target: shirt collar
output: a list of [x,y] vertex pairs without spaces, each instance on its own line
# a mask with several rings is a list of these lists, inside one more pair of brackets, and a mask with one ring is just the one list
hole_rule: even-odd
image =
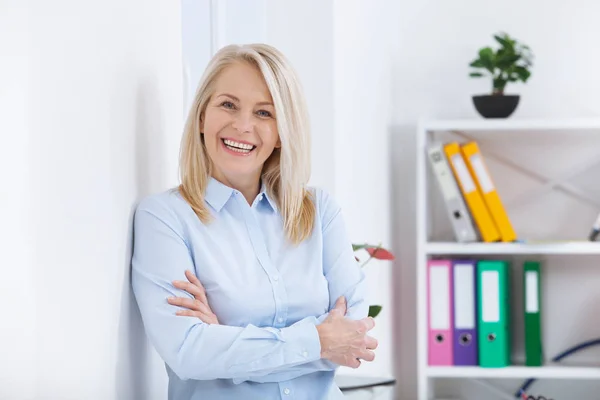
[[235,190],[225,185],[213,177],[211,176],[205,191],[205,199],[218,213],[230,198]]
[[277,207],[276,203],[270,196],[267,191],[266,185],[263,181],[261,184],[261,189],[259,193],[260,196],[262,196],[261,200],[264,201],[266,198],[266,203],[269,205],[272,210],[273,211],[277,211]]
[[[222,209],[232,196],[237,190],[227,186],[211,176],[208,183],[205,193],[205,200],[218,212]],[[257,194],[260,196],[259,202],[265,202],[273,211],[277,210],[276,204],[267,193],[265,182],[261,182],[261,191]]]

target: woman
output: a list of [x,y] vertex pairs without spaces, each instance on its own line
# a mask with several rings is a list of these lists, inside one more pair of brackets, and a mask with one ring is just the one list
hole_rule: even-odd
[[169,380],[169,400],[222,399],[334,399],[342,396],[333,379],[336,367],[342,365],[357,368],[362,360],[373,361],[377,341],[366,334],[375,324],[367,315],[364,276],[355,260],[338,205],[326,192],[306,186],[310,174],[309,133],[305,102],[297,78],[286,59],[275,49],[267,45],[225,46],[211,61],[199,85],[185,128],[181,152],[181,184],[178,188],[147,197],[138,206],[135,216],[132,284],[148,337],[166,364]]

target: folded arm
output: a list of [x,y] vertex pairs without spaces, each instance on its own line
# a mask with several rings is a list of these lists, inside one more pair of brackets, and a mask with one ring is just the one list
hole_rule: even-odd
[[302,321],[284,329],[260,328],[255,326],[239,327],[206,324],[195,318],[180,317],[175,315],[176,307],[167,303],[167,296],[187,296],[186,292],[176,289],[171,280],[183,278],[185,269],[194,270],[191,255],[181,233],[176,216],[156,199],[143,203],[136,212],[134,222],[134,249],[132,261],[132,285],[148,337],[162,358],[181,379],[194,379],[203,380],[223,378],[238,378],[259,376],[278,368],[289,367],[320,359],[320,343],[315,324]]
[[[316,326],[326,318],[328,314],[306,318],[287,328],[260,328],[256,326],[238,327],[206,324],[195,318],[180,317],[175,315],[176,307],[168,304],[166,299],[171,296],[190,297],[188,293],[173,286],[171,281],[184,278],[185,269],[194,271],[192,258],[182,233],[182,227],[173,212],[157,199],[152,198],[138,206],[134,220],[134,247],[132,263],[132,285],[148,337],[162,358],[181,379],[232,379],[237,383],[249,380],[256,382],[277,382],[318,371],[335,369],[337,365],[321,358],[320,342]],[[364,300],[364,276],[355,261],[339,212],[333,203],[327,203],[322,211],[324,243],[324,273],[329,283],[330,310],[339,296],[345,296],[348,304],[347,317],[355,319],[365,318],[369,307]]]

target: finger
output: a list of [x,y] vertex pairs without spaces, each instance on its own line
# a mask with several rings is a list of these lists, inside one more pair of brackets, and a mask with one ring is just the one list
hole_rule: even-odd
[[185,273],[186,278],[192,283],[199,286],[202,286],[201,283],[197,277],[192,271],[188,270],[186,270]]
[[194,299],[185,298],[179,297],[169,297],[167,300],[169,304],[187,308],[194,311],[199,311],[208,314],[212,314],[212,310],[207,306],[201,302]]
[[334,308],[340,310],[343,315],[345,315],[347,310],[346,301],[345,297],[344,296],[340,296],[336,301]]
[[363,323],[367,331],[369,331],[374,328],[375,324],[375,322],[373,318],[372,317],[368,317],[361,320]]
[[197,299],[202,301],[201,298],[203,296],[203,292],[202,289],[191,283],[183,281],[173,281],[173,285],[177,288],[185,291],[193,295]]
[[178,297],[168,297],[167,300],[169,304],[187,308],[196,311],[197,306],[195,300],[193,299]]
[[203,301],[205,304],[209,305],[208,302],[205,289],[201,282],[200,281],[196,276],[195,274],[188,270],[186,270],[185,273],[186,277],[192,284],[196,286],[200,289],[200,294],[197,296],[200,296],[199,300]]
[[357,334],[364,335],[372,328],[372,322],[370,322],[369,318],[363,318],[363,319],[355,321],[353,321],[356,328],[355,329]]
[[356,368],[360,367],[361,363],[361,361],[360,360],[356,358],[352,358],[347,364],[348,367],[352,368]]
[[204,287],[200,281],[197,277],[192,271],[186,269],[185,274],[185,275],[189,282],[196,286],[200,289],[203,294],[202,294],[204,297],[206,292]]
[[372,350],[376,349],[378,346],[378,342],[375,338],[368,336],[367,335],[365,339],[366,347],[367,349]]
[[367,350],[365,350],[359,354],[359,358],[370,362],[374,360],[375,358],[375,353],[371,351]]
[[342,311],[338,308],[333,308],[329,313],[328,319],[340,317],[343,317],[344,315]]
[[179,316],[184,316],[195,317],[200,319],[207,318],[202,313],[198,311],[188,310],[178,310],[175,314]]
[[176,315],[181,316],[185,316],[194,317],[199,319],[205,323],[209,324],[214,323],[215,319],[213,316],[207,315],[201,312],[189,310],[180,310],[176,312]]

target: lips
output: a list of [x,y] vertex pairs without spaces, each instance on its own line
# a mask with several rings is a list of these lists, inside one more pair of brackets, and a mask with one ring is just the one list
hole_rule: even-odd
[[246,155],[252,152],[256,147],[255,145],[246,142],[242,142],[229,139],[221,139],[222,143],[226,150],[227,150],[231,153],[238,155]]
[[224,138],[226,139],[222,139],[223,143],[227,146],[233,148],[245,150],[252,150],[257,147],[256,146],[250,143],[243,141],[238,141],[230,139]]

